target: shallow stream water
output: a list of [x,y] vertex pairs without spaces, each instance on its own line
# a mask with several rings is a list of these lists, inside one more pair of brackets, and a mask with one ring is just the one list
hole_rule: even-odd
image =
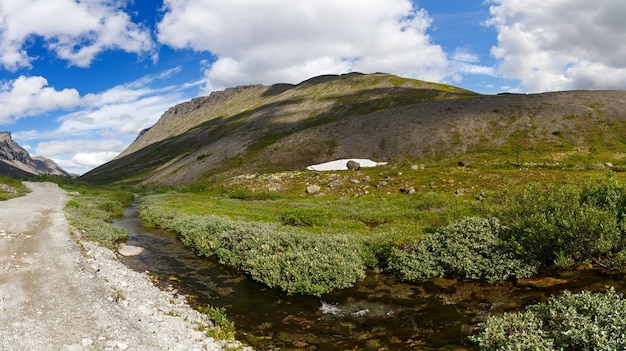
[[228,317],[236,323],[237,339],[261,350],[478,350],[467,337],[477,332],[478,324],[486,319],[488,315],[517,310],[526,305],[544,301],[550,296],[566,290],[577,292],[582,290],[603,291],[612,286],[619,292],[626,292],[626,279],[623,273],[607,273],[595,270],[553,272],[550,276],[527,281],[511,282],[494,285],[441,279],[420,283],[401,283],[387,275],[371,273],[354,287],[324,295],[320,298],[307,296],[290,296],[252,281],[240,273],[221,265],[215,260],[196,256],[192,250],[181,243],[174,234],[159,230],[145,229],[136,213],[136,206],[126,210],[124,218],[114,223],[128,230],[130,235],[126,243],[147,248],[141,255],[124,259],[125,264],[138,271],[148,271],[158,278],[159,284],[170,285],[189,297],[189,302],[194,306],[208,305],[225,308]]

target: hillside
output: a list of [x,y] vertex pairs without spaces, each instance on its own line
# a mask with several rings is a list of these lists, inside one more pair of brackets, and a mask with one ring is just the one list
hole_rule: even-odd
[[55,175],[68,176],[70,175],[53,161],[44,157],[31,157],[28,152],[13,140],[9,132],[0,132],[0,175],[8,176],[14,178],[25,178],[43,174],[48,175]]
[[137,140],[114,160],[84,175],[82,179],[93,183],[123,182],[162,185],[184,185],[204,178],[222,175],[302,169],[308,165],[344,158],[364,158],[393,162],[445,156],[488,153],[494,157],[505,155],[515,162],[539,149],[550,158],[532,161],[553,162],[574,157],[578,153],[601,153],[616,156],[607,161],[620,160],[619,155],[626,147],[622,138],[626,130],[626,91],[573,91],[526,95],[513,94],[482,95],[451,86],[425,82],[381,73],[367,74],[352,73],[339,76],[319,76],[296,85],[280,84],[269,86],[255,85],[228,89],[175,106],[166,112],[154,126],[140,135]]

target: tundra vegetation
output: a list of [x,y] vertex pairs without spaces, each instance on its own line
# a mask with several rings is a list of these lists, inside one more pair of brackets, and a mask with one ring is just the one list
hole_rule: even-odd
[[[241,177],[219,182],[208,181],[177,189],[163,188],[95,187],[76,182],[61,184],[73,194],[67,205],[68,220],[88,237],[111,247],[125,235],[109,222],[121,214],[138,193],[141,197],[140,214],[147,224],[174,231],[200,255],[217,257],[222,263],[239,269],[253,279],[291,294],[321,295],[330,291],[351,286],[366,275],[387,272],[402,280],[414,281],[440,277],[481,280],[491,283],[530,276],[552,268],[572,269],[582,265],[619,269],[625,269],[626,250],[624,213],[626,206],[625,174],[616,166],[611,170],[601,163],[593,168],[570,166],[518,165],[513,162],[493,163],[472,159],[459,166],[455,158],[439,158],[435,160],[415,160],[355,171],[314,172],[310,171]],[[490,317],[474,340],[484,350],[531,349],[557,349],[563,345],[583,345],[578,349],[592,350],[598,342],[622,342],[611,337],[614,330],[625,326],[620,316],[608,313],[625,308],[622,296],[610,291],[605,294],[566,294],[521,312]],[[323,197],[305,193],[307,183],[325,184],[341,178],[343,186],[323,188]],[[280,191],[267,191],[268,182],[273,186],[280,183]],[[399,190],[409,186],[416,188],[412,195]],[[562,326],[562,332],[552,328],[552,324]]]
[[[257,191],[253,180],[212,184],[143,197],[139,213],[148,224],[177,232],[184,243],[194,248],[200,255],[217,257],[221,262],[243,271],[253,279],[288,292],[316,295],[351,286],[369,271],[388,272],[403,280],[423,280],[438,277],[484,280],[491,283],[502,280],[529,277],[549,268],[571,268],[585,263],[608,268],[623,268],[626,255],[624,208],[626,204],[626,188],[621,182],[622,173],[596,170],[502,167],[483,164],[462,168],[449,160],[424,164],[424,169],[411,170],[409,163],[354,171],[335,172],[331,177],[343,179],[344,186],[325,189],[326,195],[317,197],[305,194],[306,183],[329,181],[328,176],[313,172],[284,175],[280,192]],[[363,193],[363,182],[349,182],[353,179],[387,179],[386,185],[372,185]],[[418,190],[410,196],[400,191],[407,183]]]
[[561,296],[550,298],[548,302],[527,307],[525,311],[490,317],[483,326],[483,332],[471,338],[480,345],[480,349],[486,351],[525,350],[549,351],[556,350],[570,351],[589,350],[626,350],[626,301],[623,296],[611,289],[605,293],[596,293],[584,292],[577,294],[566,292]]

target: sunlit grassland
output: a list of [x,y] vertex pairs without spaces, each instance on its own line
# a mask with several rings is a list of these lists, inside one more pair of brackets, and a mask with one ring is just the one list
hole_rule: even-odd
[[[409,227],[431,230],[459,218],[470,215],[485,215],[501,204],[503,197],[523,185],[535,183],[569,185],[577,186],[587,181],[604,178],[610,170],[599,164],[593,169],[564,164],[518,166],[511,162],[492,162],[482,161],[478,158],[462,158],[469,163],[469,167],[459,167],[455,158],[436,162],[410,162],[355,171],[313,172],[299,172],[295,178],[281,180],[282,190],[270,193],[262,185],[253,181],[227,185],[221,184],[212,184],[200,192],[172,192],[161,197],[164,206],[181,214],[201,216],[214,215],[245,221],[282,223],[283,215],[299,208],[304,216],[308,214],[323,220],[312,220],[309,225],[303,225],[307,231],[314,233],[350,233],[362,235],[382,234]],[[306,184],[320,184],[322,196],[313,196],[305,193]],[[329,175],[344,182],[339,188],[328,188]],[[402,193],[400,189],[410,187],[416,190],[415,194],[409,195]],[[416,170],[409,168],[413,164],[424,167]],[[616,179],[624,178],[623,173],[617,172]],[[371,177],[369,182],[360,181],[366,177]],[[351,178],[359,181],[355,184],[350,182]]]

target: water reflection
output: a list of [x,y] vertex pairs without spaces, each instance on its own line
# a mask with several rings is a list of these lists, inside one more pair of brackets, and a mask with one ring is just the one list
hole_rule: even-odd
[[583,290],[603,291],[612,285],[618,291],[624,291],[624,275],[620,273],[611,274],[595,271],[556,272],[546,279],[537,279],[517,283],[509,282],[498,285],[489,285],[473,282],[460,282],[442,279],[412,284],[397,282],[390,276],[370,273],[366,279],[352,288],[334,292],[319,298],[304,296],[290,296],[252,281],[232,269],[219,265],[215,260],[198,257],[179,242],[174,234],[157,230],[145,230],[133,207],[127,210],[124,219],[115,222],[130,232],[127,244],[145,247],[145,251],[140,256],[123,259],[126,264],[137,271],[150,271],[162,285],[172,285],[182,293],[189,296],[191,304],[224,307],[238,329],[237,338],[261,350],[288,349],[319,350],[477,350],[467,337],[476,332],[477,324],[485,320],[488,315],[517,310],[526,305],[546,300],[551,294],[558,294],[565,289],[575,292]]

